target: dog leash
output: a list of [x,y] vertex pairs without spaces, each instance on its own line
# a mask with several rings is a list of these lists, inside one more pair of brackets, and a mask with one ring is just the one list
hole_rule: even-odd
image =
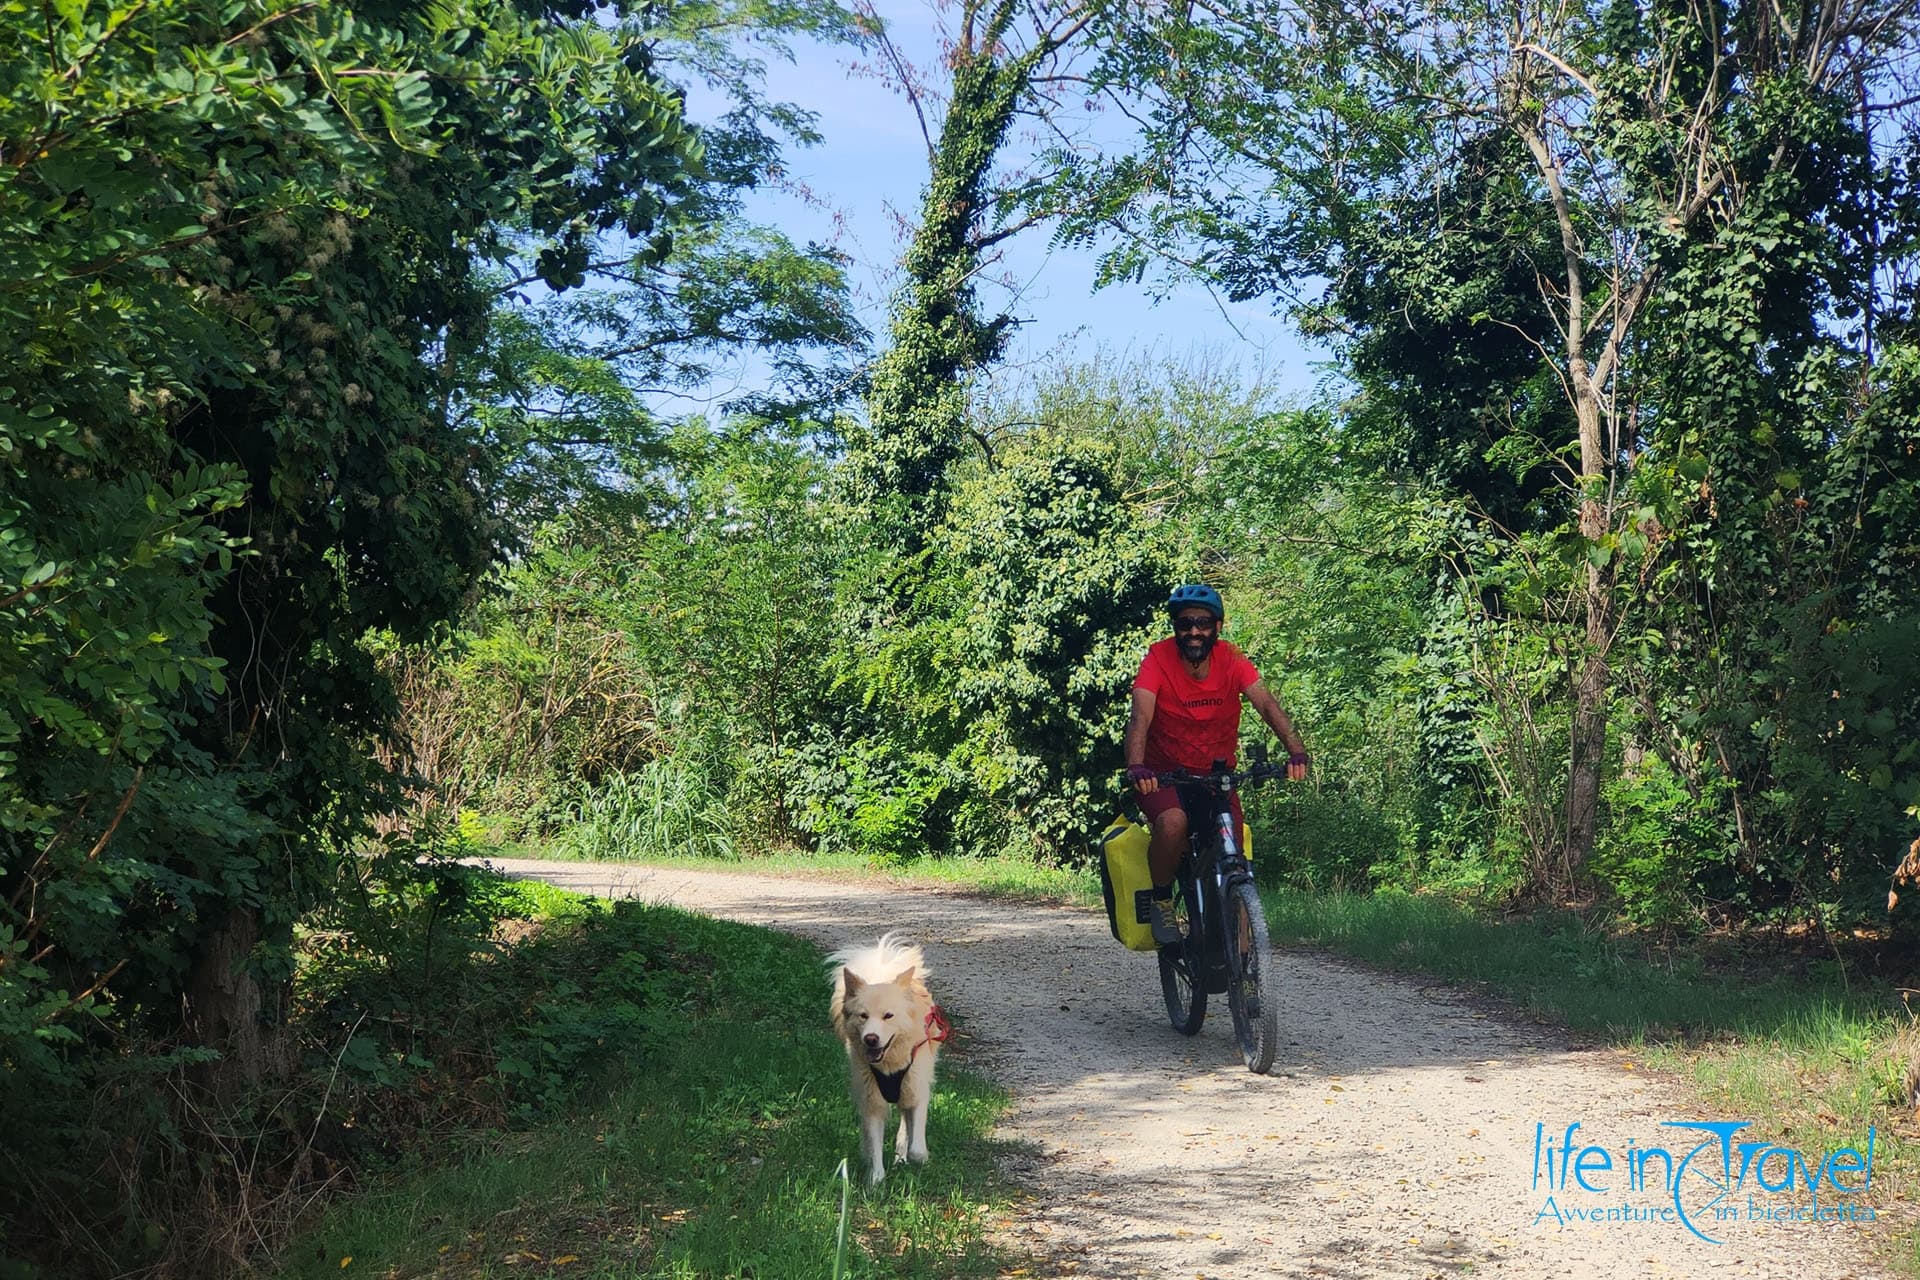
[[939,1004],[934,1004],[926,1017],[923,1029],[926,1033],[925,1038],[910,1051],[909,1062],[910,1066],[918,1049],[929,1043],[944,1043],[952,1037],[952,1027]]

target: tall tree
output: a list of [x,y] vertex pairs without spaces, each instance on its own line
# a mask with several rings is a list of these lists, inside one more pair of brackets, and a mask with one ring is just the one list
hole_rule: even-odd
[[[1451,343],[1465,330],[1502,362],[1531,350],[1539,378],[1490,378],[1473,431],[1493,421],[1495,440],[1537,422],[1549,428],[1521,452],[1549,460],[1561,452],[1552,414],[1539,414],[1539,392],[1555,386],[1571,421],[1565,524],[1585,548],[1561,857],[1548,891],[1576,877],[1594,847],[1615,644],[1631,605],[1633,577],[1622,577],[1622,559],[1644,557],[1657,530],[1631,486],[1660,408],[1643,396],[1641,328],[1673,286],[1676,257],[1776,196],[1776,180],[1807,165],[1825,143],[1829,103],[1879,66],[1902,32],[1902,7],[1880,0],[1779,5],[1461,5],[1441,0],[1382,6],[1233,0],[1196,9],[1154,11],[1111,29],[1103,78],[1146,96],[1141,154],[1084,168],[1073,181],[1083,228],[1117,227],[1125,238],[1109,269],[1138,272],[1158,253],[1219,277],[1237,297],[1277,295],[1378,360],[1397,331]],[[1434,367],[1433,351],[1413,348],[1405,356]]]
[[[71,6],[0,13],[7,48],[0,119],[0,680],[0,1032],[11,1069],[84,1083],[87,1050],[186,1042],[219,1055],[203,1077],[223,1090],[285,1068],[284,981],[293,922],[383,788],[365,750],[388,722],[388,688],[357,641],[372,627],[423,636],[455,612],[501,537],[478,441],[447,412],[453,355],[483,338],[491,293],[483,269],[529,242],[549,285],[565,285],[578,247],[608,229],[645,241],[683,195],[701,154],[674,92],[653,72],[637,12],[514,2],[365,9],[270,0],[208,6],[161,0],[131,7]],[[51,1093],[9,1086],[6,1106],[48,1104]],[[51,1131],[8,1115],[8,1132]]]
[[[956,37],[945,55],[951,80],[937,133],[926,133],[929,174],[890,318],[889,346],[874,368],[869,392],[867,428],[854,439],[847,474],[858,500],[891,511],[888,521],[904,549],[918,550],[945,510],[945,471],[966,447],[966,380],[1000,356],[1014,317],[980,315],[974,286],[988,251],[1035,221],[1024,217],[996,223],[1002,195],[990,182],[997,158],[1020,109],[1036,106],[1064,70],[1061,63],[1095,11],[1090,2],[1030,3],[1025,0],[962,0]],[[905,82],[924,131],[928,125],[923,90]],[[890,43],[884,48],[896,65],[904,65]]]
[[[1042,432],[998,450],[968,420],[972,381],[1001,355],[1016,319],[981,314],[975,283],[998,245],[1049,215],[1016,208],[999,156],[1020,113],[1048,114],[1071,74],[1076,41],[1102,7],[1094,0],[963,0],[946,58],[948,84],[936,131],[929,123],[930,100],[881,31],[881,49],[912,98],[927,141],[929,175],[891,311],[888,348],[872,369],[864,423],[851,430],[841,489],[890,568],[849,591],[861,619],[840,652],[866,695],[828,754],[836,786],[811,788],[812,829],[830,839],[840,830],[888,857],[911,850],[1003,846],[1061,856],[1077,848],[1070,837],[1098,819],[1086,801],[1116,759],[1130,633],[1160,589],[1160,556],[1128,538],[1135,526],[1110,473],[1112,453]],[[885,618],[884,635],[863,625],[875,615]]]

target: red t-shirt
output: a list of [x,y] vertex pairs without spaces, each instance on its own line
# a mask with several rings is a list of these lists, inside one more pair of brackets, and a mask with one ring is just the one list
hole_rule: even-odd
[[1133,687],[1154,693],[1157,707],[1147,734],[1144,764],[1157,771],[1173,769],[1204,773],[1215,760],[1226,760],[1231,768],[1237,752],[1242,693],[1261,679],[1257,670],[1241,651],[1225,641],[1217,642],[1210,654],[1207,678],[1196,682],[1189,674],[1173,637],[1153,643],[1143,661]]

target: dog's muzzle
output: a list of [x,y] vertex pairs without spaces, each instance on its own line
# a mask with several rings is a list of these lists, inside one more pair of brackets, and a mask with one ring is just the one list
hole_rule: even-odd
[[870,1063],[878,1063],[884,1056],[891,1043],[891,1038],[883,1044],[877,1034],[868,1034],[863,1037],[863,1043],[866,1054]]

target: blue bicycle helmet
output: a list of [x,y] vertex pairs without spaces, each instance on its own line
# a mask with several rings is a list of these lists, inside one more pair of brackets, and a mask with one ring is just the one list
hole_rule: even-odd
[[1182,609],[1197,607],[1206,609],[1217,619],[1224,620],[1224,606],[1219,593],[1211,587],[1203,584],[1183,584],[1173,589],[1165,605],[1170,616],[1177,616]]

